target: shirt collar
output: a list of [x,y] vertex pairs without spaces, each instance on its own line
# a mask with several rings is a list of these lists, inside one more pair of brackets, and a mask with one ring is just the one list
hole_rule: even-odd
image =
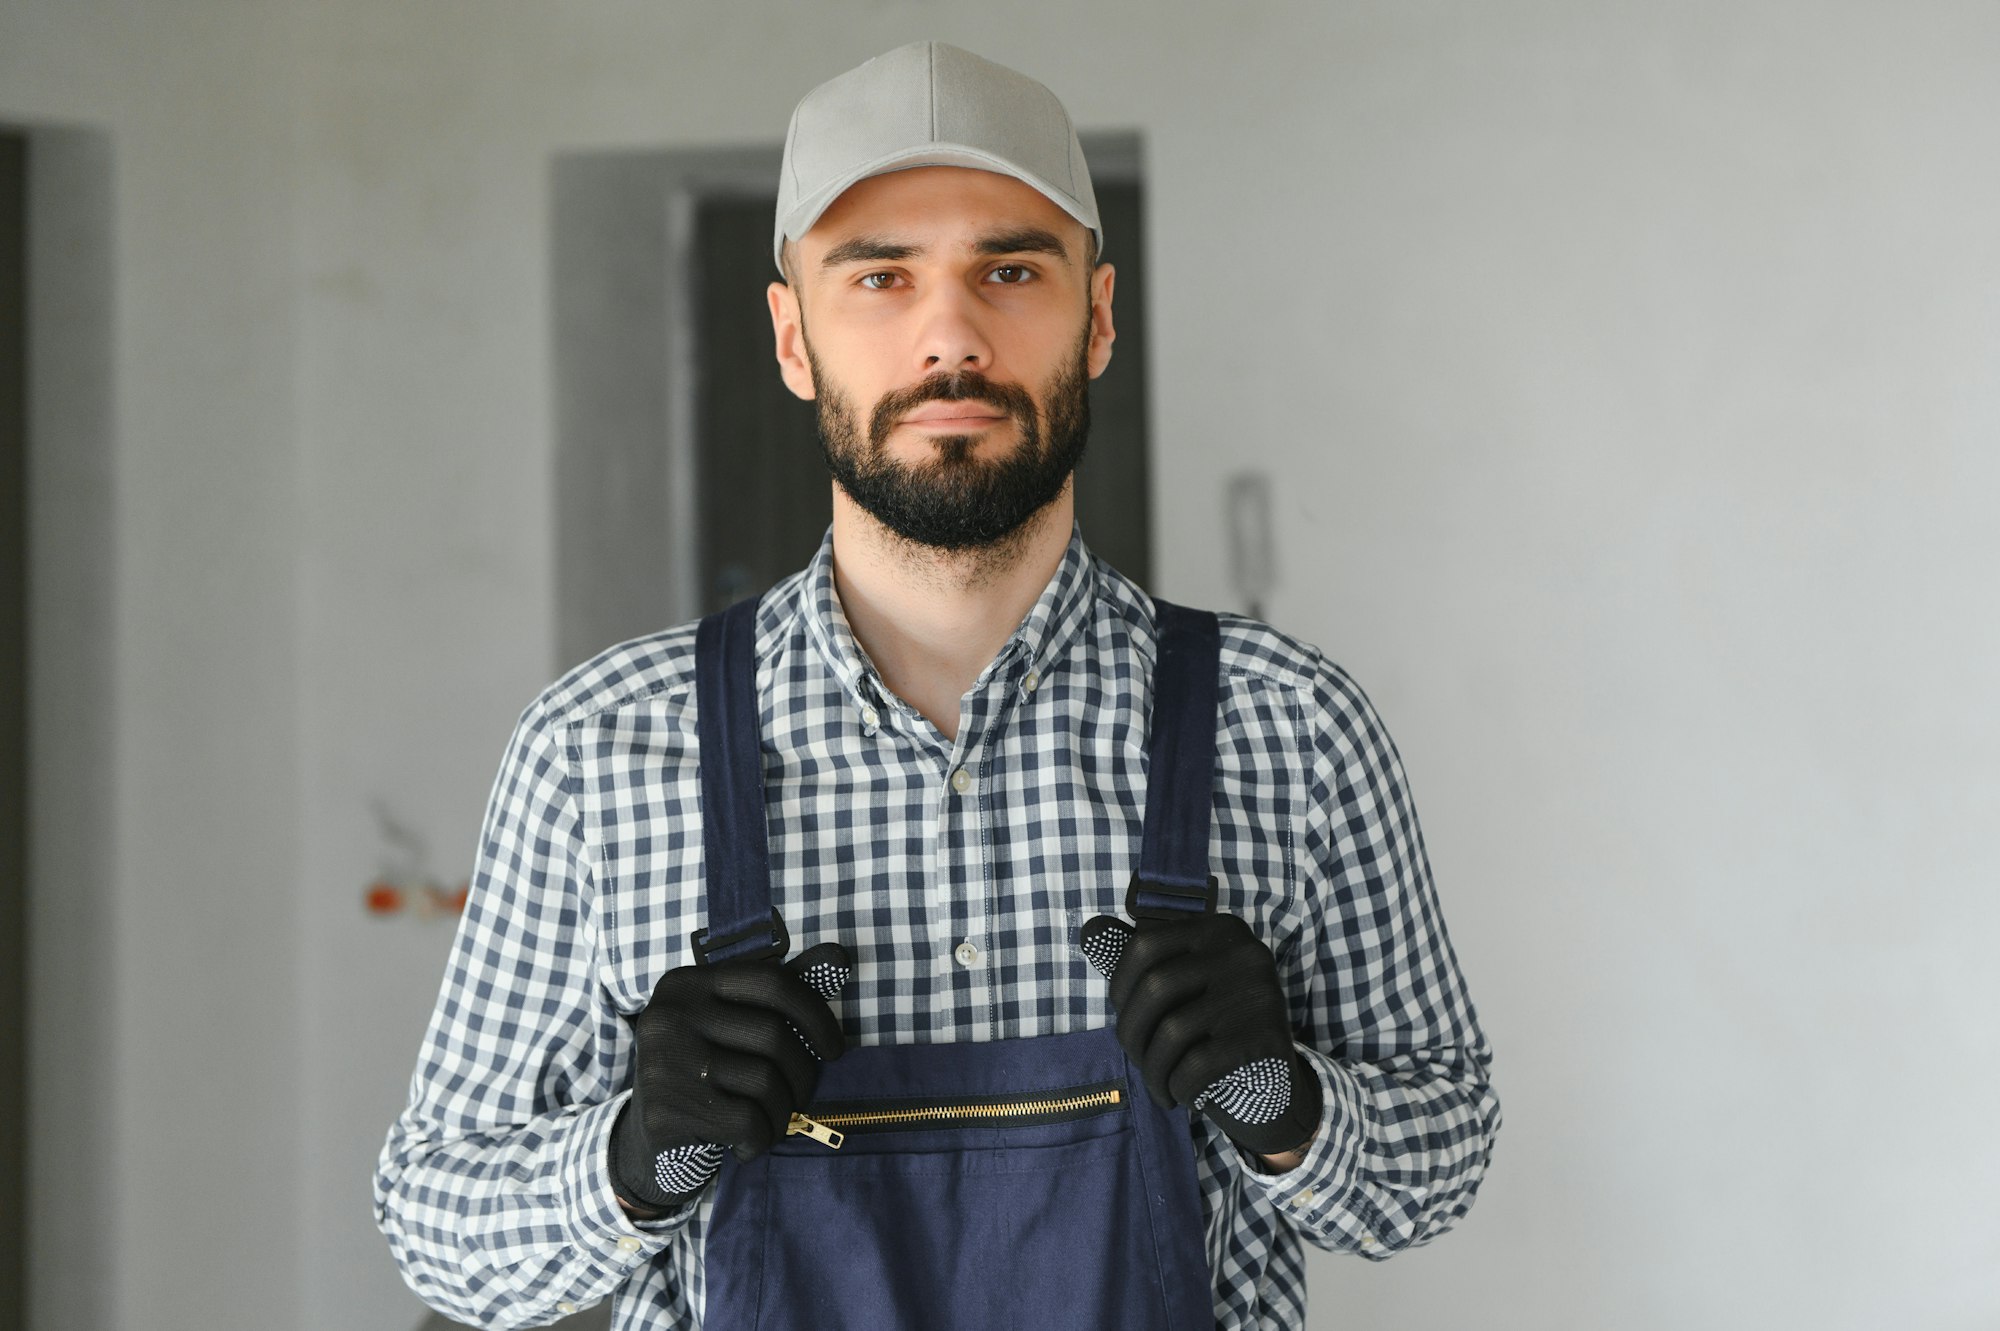
[[[1091,613],[1096,593],[1096,561],[1081,538],[1080,529],[1073,525],[1070,539],[1056,571],[1026,616],[974,685],[981,688],[997,672],[1018,667],[1041,674],[1061,656]],[[812,639],[841,685],[865,705],[881,704],[890,696],[854,636],[839,600],[833,572],[832,532],[830,527],[800,580],[799,607]]]

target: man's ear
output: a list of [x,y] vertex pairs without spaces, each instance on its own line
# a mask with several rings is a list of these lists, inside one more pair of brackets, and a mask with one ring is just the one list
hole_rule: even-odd
[[1102,374],[1110,362],[1115,334],[1112,312],[1112,296],[1116,270],[1109,264],[1098,264],[1089,281],[1090,301],[1090,334],[1087,352],[1087,365],[1090,378],[1096,378]]
[[806,357],[801,314],[796,292],[787,283],[774,281],[768,287],[767,294],[773,328],[775,357],[785,384],[800,399],[810,401],[816,397],[811,368]]

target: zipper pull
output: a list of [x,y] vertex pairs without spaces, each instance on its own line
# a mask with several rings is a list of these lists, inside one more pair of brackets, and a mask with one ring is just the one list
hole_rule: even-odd
[[843,1134],[796,1111],[791,1115],[787,1128],[787,1135],[804,1135],[832,1149],[839,1149],[845,1140]]

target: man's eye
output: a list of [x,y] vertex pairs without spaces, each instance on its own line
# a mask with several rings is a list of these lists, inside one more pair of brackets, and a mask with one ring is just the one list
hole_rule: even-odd
[[895,280],[895,274],[879,272],[866,274],[860,278],[861,285],[872,290],[888,290]]
[[1022,284],[1034,277],[1032,270],[1022,265],[1003,265],[989,272],[989,279],[1002,284]]

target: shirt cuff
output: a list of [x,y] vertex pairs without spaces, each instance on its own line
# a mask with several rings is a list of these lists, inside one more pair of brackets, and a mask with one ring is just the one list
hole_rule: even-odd
[[562,1164],[563,1211],[572,1242],[581,1251],[596,1255],[603,1266],[628,1271],[643,1265],[664,1248],[698,1210],[699,1196],[655,1219],[641,1221],[628,1214],[620,1204],[612,1183],[609,1161],[609,1136],[630,1093],[625,1092],[604,1103],[583,1107],[573,1118]]
[[1326,1229],[1329,1212],[1339,1207],[1356,1186],[1364,1134],[1365,1099],[1359,1081],[1330,1057],[1316,1049],[1302,1046],[1299,1052],[1319,1080],[1323,1107],[1322,1123],[1296,1167],[1282,1173],[1269,1173],[1260,1158],[1246,1155],[1248,1185],[1261,1191],[1280,1215],[1292,1217],[1300,1226],[1317,1231]]

